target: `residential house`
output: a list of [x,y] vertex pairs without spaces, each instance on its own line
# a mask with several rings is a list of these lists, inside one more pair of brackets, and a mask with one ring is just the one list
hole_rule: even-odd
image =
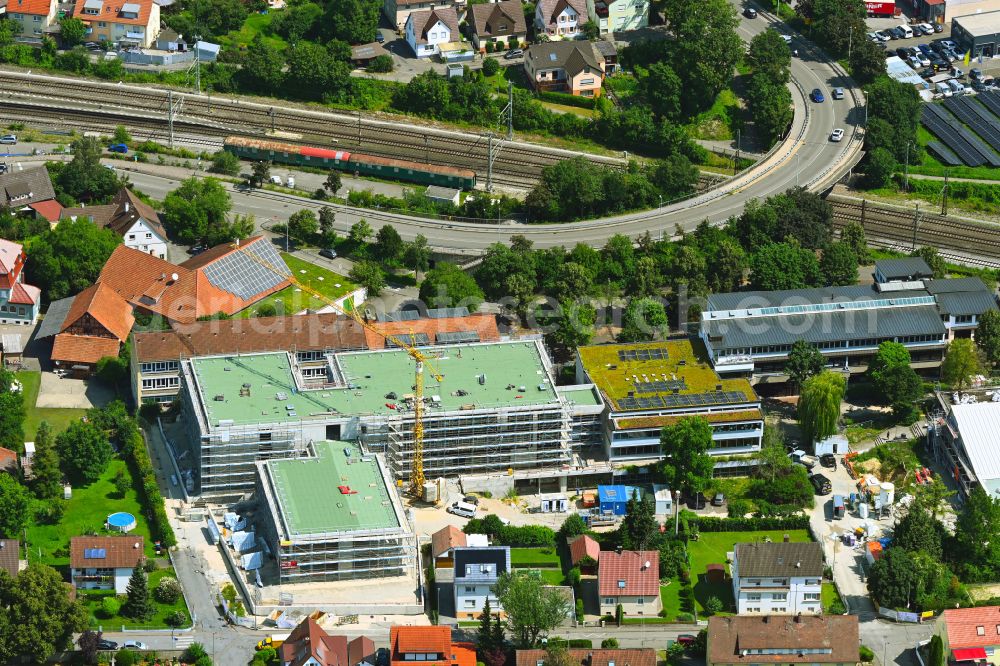
[[383,0],[383,12],[391,24],[395,26],[397,31],[402,32],[410,14],[417,11],[425,11],[434,9],[453,8],[458,12],[465,13],[465,0]]
[[625,615],[636,615],[657,616],[662,607],[659,580],[659,555],[657,551],[603,551],[599,558],[598,580],[600,611],[601,615],[615,616],[617,607],[620,604]]
[[527,28],[522,3],[518,0],[504,0],[499,2],[474,5],[470,8],[472,33],[472,40],[476,50],[485,51],[487,42],[497,45],[497,49],[514,48],[527,40]]
[[858,619],[857,615],[789,616],[761,616],[714,616],[709,618],[706,661],[708,666],[715,666],[771,664],[780,665],[799,664],[831,666],[855,666],[859,660],[859,638]]
[[588,20],[586,0],[540,0],[536,6],[534,19],[537,35],[546,35],[550,40],[575,39],[582,37],[581,28]]
[[822,546],[816,542],[802,543],[740,543],[735,545],[731,566],[733,591],[738,614],[782,615],[787,614],[818,614],[822,612],[821,597],[821,584],[824,566]]
[[458,24],[458,18],[454,8],[450,7],[444,7],[428,10],[412,12],[407,18],[404,31],[406,40],[415,54],[419,58],[430,57],[441,53],[441,46],[460,39]]
[[75,297],[57,333],[54,337],[51,358],[56,367],[68,370],[77,375],[86,376],[94,371],[99,360],[105,357],[117,357],[122,343],[126,342],[134,322],[132,308],[123,298],[107,285],[100,282],[86,289]]
[[278,656],[282,666],[358,666],[364,664],[374,666],[376,649],[373,641],[366,637],[358,637],[349,641],[346,636],[330,636],[312,617],[308,617],[294,629],[279,647]]
[[0,472],[4,472],[12,475],[16,475],[18,470],[18,454],[14,451],[0,446]]
[[600,544],[589,535],[580,535],[568,540],[571,563],[572,566],[580,568],[581,575],[597,575],[598,564],[601,553]]
[[20,569],[19,548],[19,541],[16,539],[0,539],[0,568],[8,573],[12,579],[18,575]]
[[159,215],[153,208],[141,200],[129,188],[122,188],[115,196],[111,204],[64,209],[61,217],[75,220],[83,217],[100,226],[111,230],[123,238],[124,245],[131,248],[154,256],[160,259],[167,259],[167,234],[161,223]]
[[590,20],[597,24],[600,34],[614,33],[640,29],[649,25],[650,0],[587,0],[588,14]]
[[450,568],[454,566],[453,551],[456,547],[465,547],[467,544],[466,534],[457,527],[449,525],[432,534],[431,539],[431,556],[434,562],[435,568],[442,567]]
[[33,325],[39,313],[40,299],[40,289],[24,282],[23,270],[27,257],[22,245],[0,238],[0,324]]
[[385,55],[391,55],[382,45],[377,42],[357,45],[351,47],[351,61],[354,66],[360,68],[367,67],[376,58]]
[[[585,648],[571,648],[566,650],[568,660],[567,664],[574,666],[657,666],[656,649],[650,648],[594,649]],[[516,666],[544,666],[548,661],[548,652],[543,649],[518,649],[516,653]]]
[[151,48],[154,44],[160,28],[160,6],[153,0],[129,0],[125,3],[120,0],[76,0],[73,16],[83,21],[89,27],[85,37],[90,41],[100,42],[105,41],[121,47]]
[[16,214],[29,215],[42,215],[47,218],[52,214],[51,210],[43,207],[40,213],[36,206],[49,206],[51,202],[58,206],[55,200],[55,193],[47,169],[43,166],[17,171],[12,171],[0,175],[0,208],[8,208]]
[[601,39],[594,42],[594,47],[598,54],[603,58],[605,75],[611,75],[618,72],[620,68],[618,61],[618,50],[616,44],[606,39]]
[[943,612],[943,622],[936,623],[943,642],[944,652],[947,663],[979,663],[987,662],[995,666],[1000,663],[1000,606],[985,606],[973,608],[948,609]]
[[553,41],[534,45],[527,49],[524,59],[524,66],[528,79],[536,90],[563,92],[578,96],[595,97],[600,95],[604,75],[603,62],[589,41]]
[[493,590],[500,576],[511,570],[510,548],[506,546],[492,546],[488,547],[453,547],[455,617],[459,619],[473,619],[480,616],[488,599],[492,611],[502,613],[502,607]]
[[114,590],[116,594],[124,594],[134,569],[142,564],[145,558],[143,536],[76,536],[70,540],[70,558],[71,580],[76,589]]
[[423,666],[475,666],[477,661],[475,647],[468,643],[453,643],[452,638],[452,630],[450,626],[390,626],[390,666],[414,666],[415,662]]
[[23,40],[39,41],[46,32],[54,25],[58,4],[56,0],[8,0],[6,7],[6,18],[13,21],[19,25],[20,29],[18,37]]

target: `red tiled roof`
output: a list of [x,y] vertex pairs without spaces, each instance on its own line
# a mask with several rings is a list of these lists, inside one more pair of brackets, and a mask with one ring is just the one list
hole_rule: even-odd
[[[657,666],[656,650],[652,648],[612,649],[578,649],[574,648],[566,651],[571,662],[585,666],[608,666],[612,664],[626,666]],[[535,666],[540,661],[546,661],[547,651],[542,649],[516,650],[516,666]]]
[[290,666],[301,666],[311,659],[322,666],[354,666],[363,660],[372,658],[375,652],[374,642],[366,637],[358,637],[350,641],[344,636],[330,636],[311,616],[299,624],[279,648],[279,655],[281,662]]
[[16,470],[17,466],[18,456],[16,452],[6,448],[0,447],[0,471],[11,471]]
[[[73,13],[73,16],[86,22],[95,21],[104,21],[121,24],[146,26],[149,22],[150,16],[152,10],[153,0],[105,0],[99,14],[84,14],[83,11],[86,0],[77,0]],[[139,11],[136,18],[129,18],[119,15],[123,4],[135,4],[139,6]]]
[[75,335],[67,333],[62,333],[55,336],[51,356],[52,360],[75,364],[96,364],[101,358],[110,356],[114,357],[118,356],[120,344],[118,340],[111,338]]
[[[599,561],[599,596],[647,596],[659,594],[659,553],[655,551],[624,551],[620,553],[609,551],[601,553]],[[620,581],[624,581],[624,587],[620,586]],[[649,567],[644,566],[648,561]]]
[[34,286],[18,282],[15,282],[11,290],[11,295],[9,299],[9,303],[28,305],[34,305],[38,303],[40,296],[40,289]]
[[[858,617],[854,615],[792,616],[755,616],[710,617],[708,627],[708,648],[707,663],[712,664],[749,664],[756,663],[779,664],[833,664],[854,663],[858,662],[859,642]],[[775,654],[748,654],[746,650],[762,650],[770,648],[781,648],[795,652]],[[797,652],[803,649],[829,649],[830,653]]]
[[[948,645],[951,649],[971,647],[984,647],[1000,645],[1000,606],[985,606],[976,608],[950,609],[944,611],[943,616],[948,636]],[[978,633],[982,627],[982,634]]]
[[591,537],[587,535],[580,535],[572,540],[569,544],[571,558],[571,562],[574,566],[585,556],[590,556],[593,560],[598,561],[601,554],[599,543]]
[[462,642],[464,643],[454,643],[451,650],[452,664],[455,666],[476,666],[477,662],[477,654],[474,644]]
[[[143,536],[79,536],[71,538],[70,549],[70,566],[77,569],[90,568],[133,568],[144,560]],[[104,549],[105,558],[85,558],[86,551],[95,549]]]
[[62,205],[54,199],[50,199],[29,204],[30,207],[51,223],[59,220],[63,209]]
[[[373,326],[384,334],[404,337],[413,334],[426,334],[433,343],[439,333],[470,331],[476,332],[482,342],[499,341],[499,333],[494,315],[486,313],[472,313],[461,317],[427,318],[406,321],[372,322]],[[385,337],[366,328],[365,332],[369,349],[385,349]]]
[[18,13],[38,15],[48,15],[52,8],[53,0],[9,0],[7,4],[7,9],[8,13]]
[[454,526],[449,525],[434,533],[431,538],[431,551],[432,557],[436,558],[457,546],[462,547],[467,546],[466,534]]
[[0,239],[0,273],[10,273],[14,269],[17,262],[17,258],[23,254],[23,248],[20,244],[10,241],[4,239]]
[[452,644],[451,637],[451,628],[447,626],[392,626],[390,630],[390,657],[393,662],[401,662],[403,654],[407,653],[440,654],[446,655],[446,659],[441,662],[423,662],[427,664],[450,662]]
[[131,305],[104,283],[100,282],[86,289],[76,296],[65,319],[61,330],[64,332],[70,328],[86,314],[90,315],[109,333],[120,341],[125,341],[134,323]]

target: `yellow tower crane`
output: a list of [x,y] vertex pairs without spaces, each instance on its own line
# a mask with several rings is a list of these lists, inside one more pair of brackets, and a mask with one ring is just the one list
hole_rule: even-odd
[[432,357],[416,348],[413,344],[399,337],[383,332],[364,319],[356,307],[348,310],[339,305],[333,300],[310,286],[298,281],[293,274],[287,274],[256,254],[249,251],[247,246],[239,246],[239,250],[252,260],[271,271],[283,279],[288,279],[291,284],[330,306],[339,314],[350,317],[361,326],[406,351],[415,363],[414,402],[414,452],[410,478],[410,492],[416,497],[422,497],[425,479],[423,467],[423,444],[424,436],[423,419],[424,369],[425,365],[436,381],[441,382],[443,378],[430,361]]

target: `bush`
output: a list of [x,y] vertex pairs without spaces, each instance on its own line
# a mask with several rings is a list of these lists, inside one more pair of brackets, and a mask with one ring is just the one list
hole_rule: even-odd
[[682,612],[677,614],[676,621],[679,622],[694,622],[694,617],[692,613]]
[[35,512],[35,518],[39,523],[50,525],[58,524],[65,512],[65,504],[62,499],[56,498],[37,505]]
[[742,518],[747,514],[752,512],[753,508],[753,504],[748,500],[740,498],[729,500],[727,509],[729,518]]
[[368,72],[377,73],[387,73],[393,71],[394,66],[392,57],[388,55],[379,55],[372,60],[366,69]]
[[121,604],[115,596],[107,596],[102,599],[100,611],[101,616],[107,619],[111,619],[118,615],[121,607]]
[[139,657],[138,653],[125,649],[124,649],[117,652],[115,656],[116,664],[119,666],[135,666],[139,661]]
[[691,527],[703,532],[725,532],[775,530],[808,529],[809,525],[809,517],[805,515],[786,517],[760,518],[725,518],[701,517],[691,513],[687,518]]
[[202,644],[197,642],[192,644],[183,652],[181,659],[186,663],[193,663],[202,657],[209,655]]
[[154,598],[159,602],[164,604],[171,605],[177,602],[181,596],[182,590],[178,580],[172,577],[165,577],[159,582],[154,591]]
[[143,507],[143,512],[149,523],[152,536],[163,546],[168,548],[176,545],[176,538],[169,523],[164,504],[143,437],[137,428],[132,434],[132,440],[124,446],[122,452],[126,459],[132,473],[133,479],[138,479],[140,488],[139,499]]
[[577,622],[583,622],[585,617],[584,606],[584,601],[580,598],[576,599],[575,609]]
[[717,596],[710,596],[705,603],[705,610],[707,614],[713,615],[717,614],[723,610],[723,603]]
[[165,619],[166,624],[171,627],[177,628],[185,626],[189,622],[187,613],[181,610],[177,610],[167,615]]
[[494,76],[499,71],[500,67],[499,61],[496,58],[488,57],[483,60],[482,71],[485,76]]
[[874,653],[871,649],[864,645],[859,646],[859,657],[862,662],[872,662],[874,659]]
[[595,104],[594,98],[582,97],[564,93],[549,91],[537,92],[538,99],[554,103],[588,109],[593,109]]
[[617,639],[613,637],[605,639],[601,641],[601,649],[619,649],[619,643]]

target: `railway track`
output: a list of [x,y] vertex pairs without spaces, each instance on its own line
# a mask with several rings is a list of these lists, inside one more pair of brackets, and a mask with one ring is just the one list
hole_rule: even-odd
[[[155,88],[35,75],[5,71],[0,73],[1,100],[7,103],[42,102],[49,111],[65,116],[78,112],[90,119],[103,115],[114,115],[130,123],[134,113],[146,114],[147,123],[167,124],[168,109],[173,106],[174,123],[203,128],[220,137],[231,134],[260,137],[273,129],[300,135],[303,142],[325,147],[333,146],[378,155],[473,169],[483,178],[488,170],[489,137],[415,125],[404,127],[380,120],[281,105],[267,105],[236,97],[210,97]],[[496,183],[524,187],[535,183],[544,167],[579,153],[521,142],[504,142],[493,163],[493,178]],[[586,155],[592,162],[621,167],[625,160],[598,156]]]
[[923,246],[936,247],[943,257],[962,263],[1000,269],[1000,226],[984,222],[980,223],[925,211],[908,211],[886,205],[847,199],[839,195],[831,195],[828,199],[833,206],[835,228],[840,229],[852,221],[863,225],[868,243],[892,249],[908,252]]

